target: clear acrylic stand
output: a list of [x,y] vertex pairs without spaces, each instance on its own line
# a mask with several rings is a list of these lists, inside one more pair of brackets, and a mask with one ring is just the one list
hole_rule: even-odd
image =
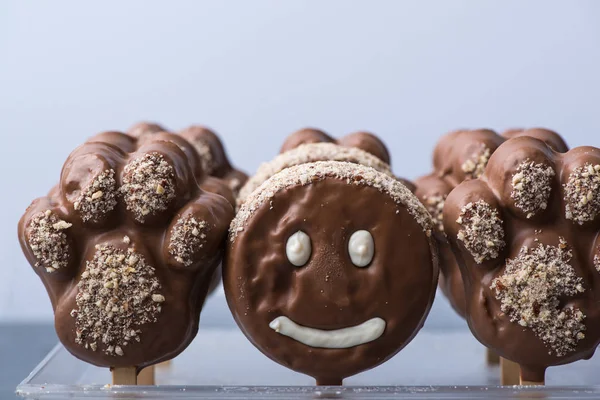
[[199,334],[190,346],[169,364],[156,366],[156,386],[110,386],[111,377],[108,369],[95,367],[73,357],[61,345],[57,345],[18,387],[17,392],[20,396],[31,399],[62,399],[66,398],[97,399],[147,398],[152,399],[308,399],[325,398],[348,399],[390,399],[399,397],[425,399],[524,398],[564,399],[581,398],[600,398],[600,357],[548,369],[545,388],[499,387],[499,368],[486,365],[485,348],[474,339],[462,321],[457,319],[442,301],[435,305],[427,325],[409,345],[389,361],[378,367],[345,380],[343,387],[315,387],[313,379],[285,368],[267,358],[251,345],[231,320],[221,294],[210,300],[203,315]]

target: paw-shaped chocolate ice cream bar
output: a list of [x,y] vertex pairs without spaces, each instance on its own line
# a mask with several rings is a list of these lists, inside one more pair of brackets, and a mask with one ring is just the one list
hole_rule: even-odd
[[484,173],[479,179],[465,182],[455,188],[446,199],[443,220],[446,234],[457,256],[465,284],[466,316],[471,330],[480,341],[503,357],[520,364],[523,381],[543,382],[546,367],[591,357],[600,341],[600,235],[600,148],[580,147],[563,154],[555,151],[542,141],[528,137],[519,137],[503,143],[491,157]]
[[[224,180],[236,196],[237,194],[248,178],[245,173],[232,167],[226,155],[224,146],[218,136],[211,130],[202,126],[191,126],[177,133],[191,144],[197,154],[201,164],[201,167],[205,174]],[[142,122],[135,125],[129,129],[128,134],[137,138],[141,138],[163,132],[168,131],[160,125],[153,123]]]
[[357,163],[334,161],[320,161],[292,166],[275,173],[247,196],[232,223],[223,270],[225,292],[229,306],[237,323],[251,342],[268,357],[287,367],[314,377],[319,385],[340,385],[344,378],[374,367],[386,361],[408,344],[422,326],[432,303],[436,289],[438,272],[437,248],[432,236],[432,221],[425,208],[407,187],[388,174]]
[[[390,165],[390,157],[386,146],[378,137],[371,133],[365,132],[358,132],[347,135],[337,140],[319,130],[308,128],[293,133],[286,139],[279,155],[272,160],[261,165],[254,176],[249,179],[239,192],[237,200],[239,207],[251,193],[270,177],[286,168],[300,164],[321,161],[341,161],[364,165],[373,168],[386,175],[393,176]],[[413,184],[401,178],[397,178],[410,189],[414,190]]]
[[493,131],[487,129],[454,131],[442,137],[437,144],[433,153],[433,161],[434,171],[430,174],[419,178],[414,182],[417,188],[415,192],[431,214],[436,225],[435,232],[440,244],[440,266],[441,270],[440,285],[443,292],[449,300],[452,306],[461,316],[465,316],[465,302],[462,278],[456,260],[444,235],[443,220],[443,207],[447,196],[457,185],[464,181],[479,178],[483,173],[491,156],[504,141],[509,138],[525,136],[537,138],[545,142],[555,150],[561,152],[566,152],[568,148],[563,139],[555,132],[540,128],[530,129],[512,129],[499,135]]
[[110,367],[143,367],[175,356],[189,344],[197,331],[200,311],[223,252],[223,243],[234,212],[230,202],[220,195],[203,191],[194,163],[175,135],[165,133],[142,140],[117,132],[107,132],[94,137],[71,153],[62,170],[60,182],[48,195],[34,201],[19,222],[19,239],[26,257],[45,285],[54,309],[56,330],[63,345],[78,358],[96,365]]

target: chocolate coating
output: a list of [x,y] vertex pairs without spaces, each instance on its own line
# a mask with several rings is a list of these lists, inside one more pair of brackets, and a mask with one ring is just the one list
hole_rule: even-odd
[[[600,342],[600,274],[600,217],[600,203],[594,200],[600,195],[600,148],[579,147],[562,154],[540,140],[525,136],[509,140],[500,146],[491,157],[484,174],[477,180],[466,181],[455,188],[445,202],[443,219],[445,231],[456,255],[465,284],[466,317],[472,331],[479,341],[503,357],[521,364],[523,380],[542,381],[547,367],[591,357]],[[569,202],[573,197],[579,202],[569,212]]]
[[557,133],[553,131],[543,128],[531,128],[527,129],[514,129],[508,130],[503,132],[502,135],[505,139],[509,139],[523,136],[532,137],[545,142],[547,144],[552,148],[559,152],[565,152],[569,150],[568,146],[562,137]]
[[[238,325],[251,342],[269,358],[287,367],[314,377],[319,385],[340,385],[344,378],[376,366],[386,361],[408,344],[422,326],[434,299],[438,273],[437,247],[431,236],[431,219],[416,197],[394,178],[370,168],[347,162],[329,161],[297,165],[276,173],[253,193],[242,206],[232,224],[224,265],[224,285],[228,304]],[[278,317],[286,317],[306,328],[316,329],[326,336],[331,330],[355,327],[374,318],[382,318],[385,322],[384,332],[372,341],[344,348],[310,345],[275,331],[270,325]],[[354,266],[349,253],[349,242],[352,234],[360,230],[367,230],[374,239],[374,255],[367,267]],[[286,244],[289,238],[300,230],[310,237],[311,253],[307,262],[298,268],[286,256]]]
[[245,173],[232,167],[226,155],[224,147],[216,134],[210,129],[200,126],[192,126],[179,132],[180,135],[188,140],[196,149],[201,156],[203,163],[204,169],[211,175],[224,180],[236,195],[248,178]]
[[[234,198],[249,177],[243,172],[234,168],[229,161],[226,155],[225,149],[223,144],[215,132],[203,126],[191,126],[177,133],[182,138],[191,145],[191,150],[196,153],[196,157],[198,160],[198,167],[206,174],[220,179],[224,181],[232,192]],[[131,127],[128,131],[128,135],[142,139],[145,137],[163,133],[169,131],[156,123],[142,122]],[[235,204],[234,199],[232,203]]]
[[454,189],[449,184],[434,173],[418,178],[415,182],[416,189],[415,194],[421,200],[432,216],[434,220],[434,227],[433,234],[437,241],[439,246],[440,268],[439,287],[448,299],[452,307],[460,316],[465,317],[465,311],[466,307],[462,277],[454,255],[448,243],[442,228],[440,224],[444,222],[440,219],[443,214],[440,207],[443,207],[446,196]]
[[291,134],[285,141],[281,148],[280,153],[286,152],[303,144],[325,142],[338,144],[342,146],[358,148],[363,150],[377,157],[388,165],[392,163],[389,152],[384,143],[375,135],[369,132],[362,131],[349,134],[337,140],[320,130],[312,128],[305,128]]
[[[344,161],[368,166],[393,177],[389,161],[389,153],[384,143],[374,134],[367,132],[358,132],[347,135],[339,139],[335,139],[320,130],[310,128],[306,128],[291,134],[285,141],[278,156],[269,162],[262,164],[254,175],[246,183],[241,189],[238,195],[237,202],[239,207],[251,193],[270,177],[283,169],[303,163],[322,161]],[[395,177],[413,193],[416,189],[415,185],[406,179]]]
[[156,123],[150,122],[139,122],[131,127],[127,132],[127,134],[137,139],[148,134],[156,133],[161,132],[169,132],[161,125]]
[[18,230],[20,243],[25,256],[46,287],[55,313],[55,327],[62,344],[76,357],[98,366],[111,367],[135,366],[139,369],[175,356],[186,348],[197,332],[200,312],[223,253],[223,243],[234,212],[230,202],[222,196],[202,190],[205,179],[195,165],[194,157],[176,135],[161,133],[151,138],[136,138],[117,132],[107,132],[95,136],[71,153],[63,167],[60,182],[47,196],[34,200],[19,222]]
[[418,178],[415,182],[416,189],[415,193],[428,209],[434,218],[437,227],[435,235],[439,242],[441,263],[440,287],[454,309],[460,316],[465,317],[466,307],[462,277],[455,258],[442,230],[442,210],[446,196],[461,182],[475,178],[482,174],[490,157],[507,138],[526,136],[534,137],[548,143],[551,147],[560,152],[565,152],[569,149],[563,139],[555,132],[540,128],[530,129],[513,129],[503,132],[501,136],[489,129],[467,130],[460,130],[451,132],[440,138],[433,152],[433,161],[434,171],[430,174]]

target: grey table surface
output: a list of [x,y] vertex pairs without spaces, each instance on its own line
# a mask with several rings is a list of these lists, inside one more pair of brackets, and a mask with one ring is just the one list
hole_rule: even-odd
[[57,337],[52,324],[29,324],[20,323],[16,324],[0,324],[0,400],[17,398],[15,391],[17,384],[23,380],[40,361],[52,348],[57,342]]

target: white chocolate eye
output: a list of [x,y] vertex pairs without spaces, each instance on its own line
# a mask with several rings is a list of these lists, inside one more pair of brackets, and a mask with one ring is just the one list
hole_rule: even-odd
[[372,236],[367,230],[361,230],[354,232],[350,238],[348,246],[348,251],[353,264],[358,267],[365,267],[369,265],[373,258],[374,254],[374,241]]
[[307,263],[312,251],[310,238],[307,234],[301,231],[298,231],[288,238],[286,245],[286,254],[288,259],[293,265],[298,267],[302,266]]

